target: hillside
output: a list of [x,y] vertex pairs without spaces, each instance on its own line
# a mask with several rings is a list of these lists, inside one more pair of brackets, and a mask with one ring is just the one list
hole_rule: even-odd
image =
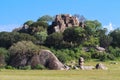
[[[41,50],[49,50],[53,52],[55,55],[57,57],[53,59],[59,61],[54,63],[59,63],[61,67],[64,64],[68,64],[75,61],[74,65],[78,65],[78,60],[81,56],[86,60],[95,59],[100,61],[113,60],[119,60],[120,56],[120,29],[117,29],[108,33],[107,29],[103,28],[101,23],[97,20],[88,20],[83,16],[77,15],[63,14],[59,14],[54,17],[48,16],[50,15],[45,15],[41,17],[36,21],[34,21],[30,20],[25,22],[21,28],[17,28],[15,29],[11,32],[0,32],[0,66],[4,68],[7,67],[13,68],[14,67],[19,69],[30,68],[34,69],[35,68],[48,68],[52,69],[49,66],[52,61],[50,62],[48,61],[52,59],[47,57],[42,58],[43,62],[39,62],[41,59],[39,54]],[[35,63],[34,68],[32,62]],[[48,56],[48,54],[46,55],[42,55],[44,56]],[[17,62],[12,62],[15,61]]]

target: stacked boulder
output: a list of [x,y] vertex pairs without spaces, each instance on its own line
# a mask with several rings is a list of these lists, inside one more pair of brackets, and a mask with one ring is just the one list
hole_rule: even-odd
[[61,15],[56,15],[55,20],[51,23],[53,24],[49,27],[49,31],[52,31],[49,33],[56,32],[62,32],[68,27],[72,27],[79,26],[83,27],[82,26],[84,27],[86,25],[84,25],[80,22],[79,21],[77,17],[73,16],[72,16],[69,14],[63,14]]

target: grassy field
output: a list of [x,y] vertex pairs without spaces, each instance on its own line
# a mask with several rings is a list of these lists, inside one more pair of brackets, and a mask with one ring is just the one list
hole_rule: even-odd
[[[105,62],[107,63],[103,63],[108,67],[108,70],[69,70],[67,71],[63,70],[65,71],[55,70],[6,70],[4,69],[0,70],[0,80],[120,80],[120,64],[118,61],[117,63],[119,64],[111,64],[111,62]],[[90,64],[94,65],[97,63],[95,62],[89,62],[91,63],[86,63],[86,65],[90,65]]]

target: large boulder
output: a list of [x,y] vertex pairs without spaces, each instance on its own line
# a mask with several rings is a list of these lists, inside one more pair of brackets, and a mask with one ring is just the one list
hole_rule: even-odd
[[18,54],[14,55],[11,60],[10,65],[14,66],[15,67],[22,67],[30,65],[33,69],[36,65],[38,65],[39,64],[44,66],[50,69],[57,70],[65,69],[64,68],[64,66],[57,58],[51,51],[47,50],[42,50],[37,54],[31,54],[33,55],[25,54],[22,55]]

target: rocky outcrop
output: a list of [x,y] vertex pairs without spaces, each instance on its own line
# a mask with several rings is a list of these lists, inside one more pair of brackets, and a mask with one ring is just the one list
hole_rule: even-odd
[[85,27],[84,26],[81,21],[80,23],[78,19],[78,18],[74,16],[72,16],[69,14],[63,14],[61,15],[56,15],[55,19],[52,24],[49,28],[50,31],[58,32],[62,32],[68,27],[80,26],[83,27],[81,26]]
[[100,63],[96,64],[96,69],[108,70],[106,69],[108,69],[104,64]]
[[101,47],[99,47],[98,45],[95,47],[98,52],[104,52],[105,50],[105,48]]
[[22,67],[30,65],[33,69],[36,65],[38,65],[39,64],[44,66],[50,69],[57,70],[65,69],[64,68],[64,66],[57,58],[51,51],[47,50],[42,50],[38,53],[40,54],[28,55],[26,54],[22,55],[18,55],[20,54],[14,55],[14,56],[11,61],[10,64],[11,66],[18,67]]

